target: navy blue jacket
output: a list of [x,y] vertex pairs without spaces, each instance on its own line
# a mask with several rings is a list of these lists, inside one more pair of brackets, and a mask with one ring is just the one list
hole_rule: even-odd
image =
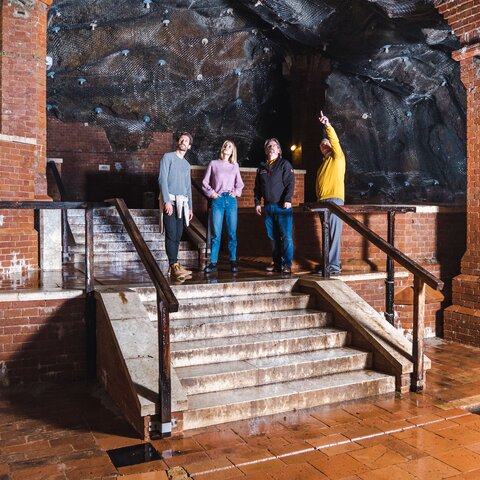
[[261,205],[261,200],[263,197],[265,205],[271,204],[275,204],[282,207],[285,202],[291,203],[294,192],[295,182],[293,167],[286,159],[279,158],[270,166],[265,162],[261,163],[257,170],[255,182],[254,193],[255,206]]

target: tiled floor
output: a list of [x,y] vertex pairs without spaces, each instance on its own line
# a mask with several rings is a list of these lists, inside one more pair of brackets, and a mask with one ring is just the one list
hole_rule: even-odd
[[433,368],[428,374],[427,390],[422,394],[407,394],[403,396],[389,396],[232,423],[184,433],[183,437],[151,442],[162,454],[161,460],[115,469],[110,460],[106,450],[140,443],[127,423],[116,415],[107,397],[98,385],[78,384],[58,387],[52,385],[0,390],[0,480],[66,479],[73,480],[124,478],[134,480],[198,479],[288,480],[331,479],[355,480],[398,479],[480,479],[480,417],[458,407],[480,404],[480,349],[434,340],[427,344],[427,353],[432,360]]

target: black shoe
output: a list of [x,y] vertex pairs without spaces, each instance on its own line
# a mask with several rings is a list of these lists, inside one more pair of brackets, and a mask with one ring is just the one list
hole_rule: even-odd
[[[342,270],[330,269],[329,270],[329,275],[332,276],[336,276],[340,275],[341,271]],[[314,270],[315,275],[316,274],[324,276],[323,275],[323,268],[319,267]]]
[[280,272],[282,271],[281,266],[276,264],[272,262],[264,269],[268,272]]
[[238,266],[236,261],[232,261],[230,262],[231,270],[233,273],[237,273],[238,271]]
[[210,273],[216,271],[217,271],[217,264],[215,263],[210,263],[204,268],[204,272],[206,273]]
[[283,265],[281,271],[282,273],[287,274],[291,274],[291,267],[287,265]]

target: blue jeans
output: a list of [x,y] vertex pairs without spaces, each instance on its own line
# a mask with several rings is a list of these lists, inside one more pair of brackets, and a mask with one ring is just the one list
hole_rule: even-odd
[[225,215],[228,237],[228,246],[230,254],[230,261],[236,261],[236,253],[237,241],[236,237],[237,223],[237,214],[238,210],[237,203],[237,199],[228,193],[223,193],[217,198],[212,200],[212,225],[211,248],[211,252],[210,263],[218,263],[218,258],[221,240],[223,221]]
[[292,266],[293,252],[292,227],[292,208],[286,209],[274,204],[264,206],[265,218],[265,223],[268,236],[272,244],[272,254],[273,262],[278,266]]

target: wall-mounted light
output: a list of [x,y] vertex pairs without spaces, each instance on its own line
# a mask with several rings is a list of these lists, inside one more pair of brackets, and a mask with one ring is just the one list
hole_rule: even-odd
[[125,56],[129,56],[127,55],[131,52],[127,49],[125,49],[121,51],[122,55]]
[[240,76],[242,73],[242,69],[240,67],[236,67],[234,71],[237,76]]
[[50,56],[46,56],[46,67],[47,71],[50,70],[53,65],[53,58]]
[[151,117],[149,115],[145,115],[143,116],[143,120],[146,124],[147,123],[151,122]]
[[200,81],[203,80],[203,76],[202,74],[198,74],[196,78],[196,80]]
[[297,145],[293,144],[292,146],[291,144],[290,150],[293,152],[298,149]]
[[385,52],[386,53],[388,54],[389,53],[389,49],[393,46],[389,44],[388,45],[384,45],[383,48]]
[[168,27],[170,23],[170,20],[166,19],[162,21],[163,26]]
[[81,77],[77,80],[80,86],[81,85],[82,85],[86,83],[88,81],[85,78]]
[[150,8],[150,6],[152,2],[152,0],[143,0],[143,5],[145,9],[149,10]]
[[46,107],[47,111],[51,111],[53,107],[53,106],[52,104],[48,104],[47,102]]
[[157,63],[157,64],[161,66],[165,66],[167,62],[163,59],[159,59]]
[[97,21],[92,21],[89,26],[90,26],[90,27],[92,31],[95,30],[95,29],[98,25]]
[[55,26],[51,28],[50,31],[54,33],[56,33],[60,32],[61,28],[60,26]]
[[227,14],[229,15],[233,15],[234,11],[233,12],[233,8],[228,8],[226,11]]
[[241,98],[237,98],[233,103],[235,104],[233,105],[240,106],[244,103],[243,102]]
[[205,46],[207,45],[209,41],[208,38],[203,38],[201,42],[203,43],[201,44]]
[[47,76],[48,78],[52,78],[53,79],[55,75],[55,72],[53,71],[49,71],[51,72],[48,72]]
[[103,110],[101,107],[97,106],[94,110],[94,111],[96,114],[100,114],[104,111]]

